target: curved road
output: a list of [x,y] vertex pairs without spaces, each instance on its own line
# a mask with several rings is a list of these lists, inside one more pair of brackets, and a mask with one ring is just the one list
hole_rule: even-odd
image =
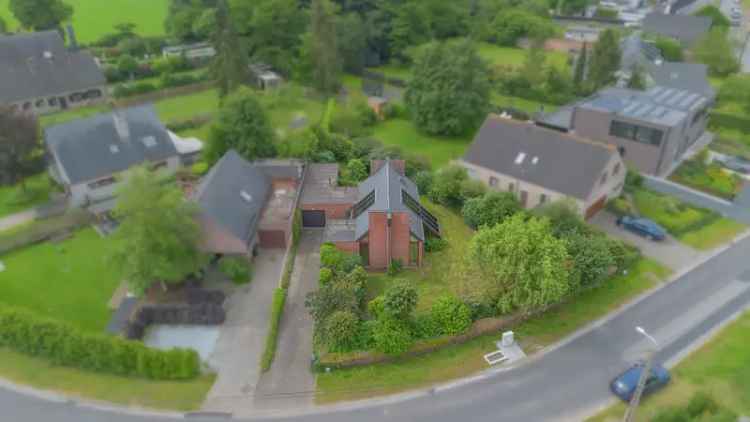
[[[421,394],[406,400],[356,409],[328,409],[328,413],[281,417],[282,420],[319,422],[384,421],[516,421],[581,420],[585,415],[611,400],[607,387],[610,379],[629,364],[640,358],[648,345],[633,329],[641,324],[662,343],[663,348],[658,357],[661,361],[673,360],[726,319],[750,305],[750,239],[746,238],[683,276],[676,281],[550,353],[511,370],[499,372],[475,382],[438,390],[432,394]],[[169,421],[168,417],[125,415],[78,407],[74,404],[56,403],[25,396],[0,389],[0,407],[3,413],[1,420],[31,422],[145,422]],[[189,417],[195,422],[207,422],[223,420],[217,417]]]

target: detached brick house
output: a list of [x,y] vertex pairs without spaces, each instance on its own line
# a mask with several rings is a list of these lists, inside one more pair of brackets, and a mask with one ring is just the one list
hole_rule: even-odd
[[583,217],[590,218],[604,207],[607,201],[619,195],[624,185],[626,169],[621,157],[613,146],[588,140],[574,135],[491,114],[485,121],[465,155],[457,163],[467,169],[470,178],[481,181],[491,189],[515,193],[525,208],[533,208],[546,203],[567,199],[574,202]]
[[436,218],[421,206],[417,186],[405,176],[403,160],[373,161],[371,168],[371,176],[354,189],[335,186],[337,165],[319,165],[310,168],[305,185],[302,203],[303,220],[306,227],[325,227],[325,240],[334,243],[339,249],[360,255],[367,269],[380,270],[387,269],[391,262],[397,260],[406,266],[421,266],[424,254],[424,242],[428,233],[440,237],[440,227]]

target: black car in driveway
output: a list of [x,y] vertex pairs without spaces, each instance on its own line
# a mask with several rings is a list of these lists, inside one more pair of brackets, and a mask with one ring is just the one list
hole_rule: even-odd
[[627,216],[619,217],[616,222],[618,226],[652,240],[661,241],[665,239],[667,235],[666,230],[658,224],[649,219],[643,218],[638,218]]

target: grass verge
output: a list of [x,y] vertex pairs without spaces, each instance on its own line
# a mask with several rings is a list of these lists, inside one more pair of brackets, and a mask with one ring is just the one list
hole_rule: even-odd
[[48,201],[53,188],[46,172],[26,178],[24,190],[20,184],[0,187],[0,217],[6,216],[29,209]]
[[373,137],[388,145],[398,146],[403,152],[427,157],[434,168],[439,168],[447,164],[451,160],[462,156],[471,141],[470,137],[451,138],[435,137],[419,132],[411,121],[403,119],[392,119],[379,124],[374,128]]
[[[723,407],[739,414],[750,414],[750,384],[746,381],[750,375],[750,350],[747,346],[747,334],[750,330],[750,313],[746,313],[728,326],[704,346],[691,354],[672,370],[672,381],[668,387],[641,402],[639,410],[639,420],[651,420],[662,408],[674,406],[684,406],[695,392],[701,391],[709,394]],[[589,420],[593,422],[620,421],[625,411],[624,404],[617,404]]]
[[[398,360],[392,363],[341,370],[318,374],[316,403],[326,403],[367,398],[377,395],[387,395],[467,376],[487,368],[483,355],[495,349],[494,343],[499,339],[499,334],[479,337],[464,344],[450,347],[422,356]],[[652,260],[641,259],[626,275],[615,277],[597,288],[587,291],[570,302],[522,324],[514,329],[525,350],[531,353],[556,342],[588,323],[604,316],[614,308],[634,298],[639,294],[655,286],[669,275],[669,270]]]
[[206,375],[190,381],[154,381],[136,378],[119,377],[53,365],[44,359],[29,357],[0,347],[0,376],[13,382],[45,390],[51,390],[92,400],[112,402],[120,405],[169,410],[191,411],[199,408],[215,379],[215,375]]

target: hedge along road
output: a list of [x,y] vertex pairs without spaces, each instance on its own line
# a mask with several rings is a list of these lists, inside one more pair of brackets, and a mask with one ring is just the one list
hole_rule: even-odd
[[[750,263],[745,262],[750,246],[750,239],[745,238],[642,300],[563,343],[556,349],[509,370],[490,373],[467,382],[459,382],[452,386],[375,401],[317,408],[315,413],[303,415],[288,415],[283,408],[273,415],[262,415],[252,420],[276,420],[324,422],[403,420],[414,421],[522,421],[581,420],[612,400],[607,383],[628,365],[642,357],[648,346],[648,342],[635,332],[634,326],[643,326],[662,343],[663,348],[658,355],[658,360],[672,363],[699,340],[703,340],[713,329],[750,305]],[[63,422],[135,422],[167,420],[184,415],[169,415],[112,413],[108,410],[76,405],[69,402],[54,402],[7,390],[0,390],[0,406],[3,410],[2,420],[32,422],[58,421]],[[219,415],[190,415],[189,420],[203,422],[222,420]]]

